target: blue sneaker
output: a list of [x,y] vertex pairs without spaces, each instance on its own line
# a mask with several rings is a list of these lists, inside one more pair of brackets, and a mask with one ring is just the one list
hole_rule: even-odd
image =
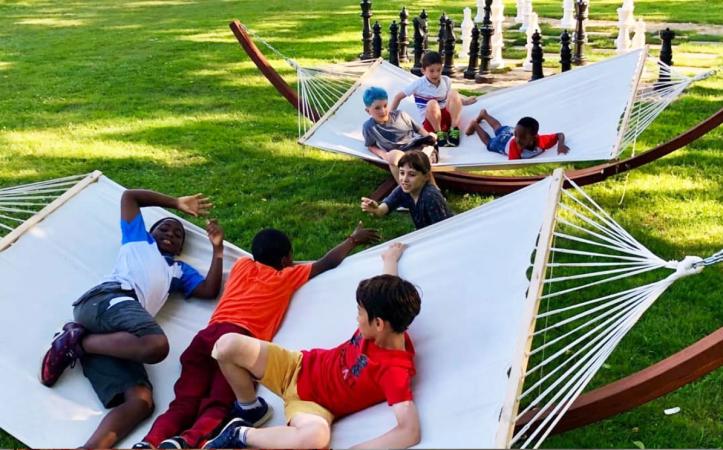
[[240,432],[240,428],[249,425],[242,419],[238,418],[234,418],[224,426],[217,436],[207,441],[202,448],[205,449],[229,449],[246,448],[241,439]]
[[273,414],[273,410],[262,397],[258,397],[259,404],[261,405],[254,408],[248,409],[244,409],[238,404],[238,400],[234,403],[229,414],[231,418],[238,418],[243,420],[246,424],[248,426],[256,428],[261,426],[270,420]]
[[185,449],[189,448],[189,447],[185,440],[180,436],[175,436],[162,441],[157,448],[162,449]]

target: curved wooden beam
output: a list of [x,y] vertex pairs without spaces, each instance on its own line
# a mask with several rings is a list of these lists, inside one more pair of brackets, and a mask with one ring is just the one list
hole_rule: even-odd
[[[609,162],[582,169],[566,171],[565,175],[581,186],[598,182],[610,177],[638,167],[660,158],[696,140],[718,126],[723,122],[723,108],[707,119],[671,140],[648,151],[624,160]],[[545,176],[497,176],[477,175],[466,172],[435,172],[435,179],[440,186],[458,191],[479,193],[502,194],[512,192],[541,180]],[[299,99],[296,93],[275,70],[255,44],[239,20],[234,20],[229,25],[243,49],[271,83],[294,108],[300,111]],[[387,164],[366,160],[370,163],[387,170]],[[312,121],[316,121],[318,117],[309,117]]]
[[[574,401],[570,408],[563,416],[551,433],[558,433],[587,425],[629,410],[673,391],[723,366],[723,326],[706,337],[666,359],[627,377],[584,394]],[[537,411],[532,410],[519,419],[515,425],[519,428],[530,422]]]

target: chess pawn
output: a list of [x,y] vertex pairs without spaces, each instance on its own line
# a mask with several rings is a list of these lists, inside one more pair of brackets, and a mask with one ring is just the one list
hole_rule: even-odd
[[635,31],[634,35],[632,39],[631,47],[634,49],[638,49],[643,48],[646,44],[646,25],[642,18],[638,20],[635,26]]

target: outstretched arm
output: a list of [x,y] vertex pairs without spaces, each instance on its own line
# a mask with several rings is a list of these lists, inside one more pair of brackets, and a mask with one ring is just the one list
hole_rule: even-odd
[[372,214],[378,217],[384,216],[389,213],[389,206],[385,203],[380,204],[376,201],[370,198],[362,197],[361,202],[361,207],[362,211]]
[[173,208],[191,215],[195,217],[207,214],[212,205],[209,200],[200,193],[195,195],[176,198],[150,190],[138,190],[134,189],[124,191],[121,198],[121,219],[127,222],[131,222],[138,214],[141,207],[156,206],[167,208]]
[[407,448],[419,443],[421,439],[421,429],[419,421],[419,417],[417,409],[413,401],[405,401],[391,406],[397,421],[396,426],[382,435],[370,440],[357,445],[351,448],[365,449],[366,448],[372,449],[377,448]]
[[351,235],[331,250],[323,257],[313,263],[309,277],[310,279],[324,272],[332,269],[338,266],[343,260],[356,246],[365,244],[378,242],[380,238],[379,234],[376,230],[363,228],[361,220]]
[[194,290],[192,294],[194,297],[208,299],[216,298],[219,294],[222,283],[223,259],[223,253],[224,249],[223,244],[224,232],[222,228],[218,223],[216,219],[212,219],[207,222],[206,231],[213,248],[213,253],[211,265],[204,281],[199,284]]
[[395,96],[390,106],[390,111],[393,111],[397,109],[400,103],[406,96],[404,92],[400,92],[395,95]]
[[391,244],[385,252],[381,255],[383,262],[383,274],[389,275],[393,275],[398,276],[398,261],[403,253],[407,247],[405,244],[398,242]]

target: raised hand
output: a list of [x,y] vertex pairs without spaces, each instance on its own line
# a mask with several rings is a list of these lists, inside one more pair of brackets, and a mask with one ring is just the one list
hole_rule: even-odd
[[381,255],[382,259],[385,261],[397,262],[400,258],[403,253],[407,248],[408,246],[400,242],[395,242],[390,245]]
[[218,223],[217,219],[211,219],[207,221],[206,228],[207,235],[214,249],[218,249],[223,247],[224,231],[222,227]]
[[372,213],[374,213],[379,206],[378,202],[372,199],[364,197],[362,197],[361,202],[361,208],[363,212]]
[[363,228],[363,223],[360,221],[350,236],[351,239],[355,245],[364,244],[375,243],[380,240],[380,236],[377,230],[371,229]]
[[177,209],[195,217],[207,215],[209,211],[213,206],[209,199],[202,194],[200,193],[190,196],[178,197],[178,205]]
[[567,154],[569,151],[570,150],[568,146],[564,144],[559,144],[558,147],[558,151],[557,149],[558,154]]

